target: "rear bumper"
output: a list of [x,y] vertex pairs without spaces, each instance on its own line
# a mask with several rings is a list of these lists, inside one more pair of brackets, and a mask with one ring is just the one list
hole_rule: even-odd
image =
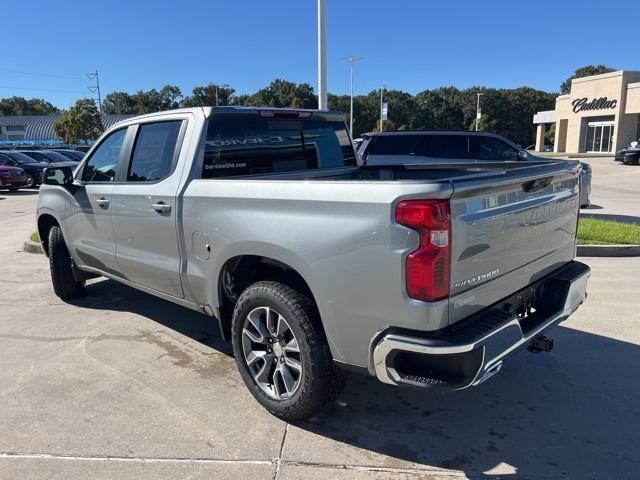
[[498,372],[505,358],[513,352],[526,346],[531,340],[569,317],[586,299],[586,287],[590,272],[589,266],[579,262],[573,262],[487,309],[471,317],[433,334],[388,330],[377,336],[372,343],[371,356],[371,368],[379,380],[385,383],[440,390],[454,390],[480,384]]

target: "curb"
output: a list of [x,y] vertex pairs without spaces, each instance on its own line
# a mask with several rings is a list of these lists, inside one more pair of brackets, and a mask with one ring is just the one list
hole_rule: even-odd
[[42,254],[44,253],[42,249],[41,243],[28,240],[24,242],[23,249],[24,252],[38,254]]
[[640,256],[640,245],[577,245],[577,256],[588,257],[629,257]]

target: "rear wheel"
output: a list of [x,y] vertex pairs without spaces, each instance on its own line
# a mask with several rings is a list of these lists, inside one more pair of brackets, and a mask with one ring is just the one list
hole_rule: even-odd
[[54,226],[49,230],[48,242],[50,270],[54,292],[59,298],[64,299],[74,298],[84,293],[84,282],[75,280],[73,273],[72,266],[71,257],[64,240],[60,226]]
[[27,174],[26,177],[26,187],[28,188],[32,188],[36,186],[35,178],[31,174]]
[[273,414],[286,420],[306,419],[314,415],[326,403],[339,395],[344,385],[344,374],[335,367],[314,305],[308,297],[293,288],[277,282],[262,281],[249,286],[241,295],[235,307],[232,322],[232,335],[234,355],[243,380],[256,400]]

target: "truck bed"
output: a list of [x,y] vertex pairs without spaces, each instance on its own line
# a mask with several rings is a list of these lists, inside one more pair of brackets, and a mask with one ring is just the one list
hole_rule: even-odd
[[[367,348],[355,340],[395,322],[415,330],[434,331],[459,321],[505,298],[539,278],[565,265],[574,258],[578,205],[578,161],[491,163],[448,166],[370,166],[196,180],[190,182],[183,195],[185,243],[191,244],[194,235],[208,239],[220,260],[239,254],[266,255],[290,266],[303,275],[313,292],[318,292],[319,306],[337,359],[363,366]],[[404,286],[404,258],[418,246],[419,234],[394,222],[397,202],[407,199],[449,199],[451,214],[451,253],[450,298],[429,304],[408,299]],[[204,253],[191,256],[187,266],[191,285],[186,285],[196,299],[208,298],[216,289],[206,280],[223,266],[198,260]],[[202,302],[217,305],[216,297]]]
[[336,169],[310,170],[298,172],[276,173],[233,177],[225,180],[313,180],[336,181],[420,181],[424,182],[441,181],[445,182],[505,177],[517,175],[537,176],[543,174],[553,174],[560,171],[566,171],[567,167],[577,169],[579,162],[573,161],[558,160],[558,161],[498,162],[474,162],[451,164],[430,165],[426,164],[404,165],[372,166],[348,167]]

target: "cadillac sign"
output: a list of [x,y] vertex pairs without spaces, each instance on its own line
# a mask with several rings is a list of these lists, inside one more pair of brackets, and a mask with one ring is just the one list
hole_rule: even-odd
[[582,111],[587,111],[607,109],[614,109],[617,105],[617,99],[610,100],[606,97],[595,98],[590,101],[589,102],[588,97],[584,97],[574,100],[572,103],[574,113],[578,113]]

